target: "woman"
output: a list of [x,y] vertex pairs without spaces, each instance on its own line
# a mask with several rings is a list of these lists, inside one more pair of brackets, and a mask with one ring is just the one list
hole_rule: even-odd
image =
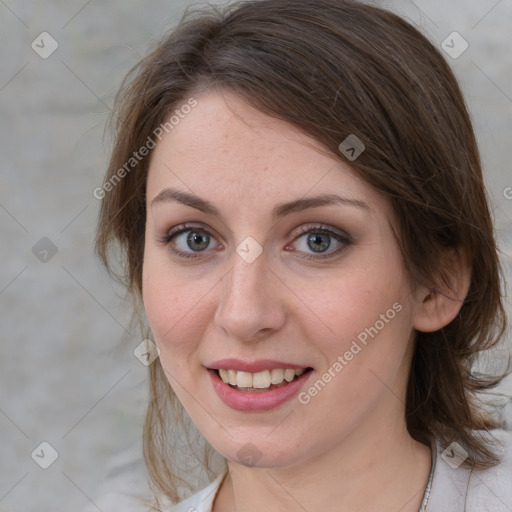
[[[175,506],[172,511],[338,510],[343,511],[511,511],[512,435],[498,428],[477,394],[498,385],[502,377],[471,372],[476,356],[499,343],[506,326],[500,286],[499,263],[474,133],[458,84],[442,56],[417,30],[390,12],[349,0],[265,0],[238,3],[224,11],[187,18],[136,67],[118,98],[116,141],[104,186],[96,250],[110,269],[109,248],[113,241],[124,251],[125,281],[144,322],[143,308],[160,355],[150,366],[150,396],[144,435],[145,459],[157,492]],[[187,413],[182,425],[188,432],[190,418],[223,466],[216,471],[204,464],[214,482],[183,502],[179,491],[183,484],[195,485],[190,472],[180,471],[179,428],[182,409]]]

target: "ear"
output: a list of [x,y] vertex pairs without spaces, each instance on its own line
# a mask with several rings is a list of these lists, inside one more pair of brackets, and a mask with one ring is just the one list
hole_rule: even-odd
[[417,305],[415,309],[414,322],[415,329],[422,332],[434,332],[444,327],[454,320],[458,314],[468,293],[471,282],[471,266],[467,258],[456,251],[452,250],[447,252],[442,260],[443,272],[435,288],[419,287],[416,292]]

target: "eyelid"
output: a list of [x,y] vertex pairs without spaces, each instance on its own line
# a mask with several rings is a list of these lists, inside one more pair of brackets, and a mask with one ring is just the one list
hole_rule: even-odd
[[[185,223],[174,227],[162,236],[156,236],[156,242],[160,245],[166,246],[171,244],[173,239],[179,235],[187,232],[196,230],[208,234],[212,239],[217,240],[209,228],[204,227],[201,223]],[[194,254],[192,253],[184,253],[181,251],[172,249],[172,252],[178,255],[181,254]],[[196,253],[199,258],[200,253]]]
[[293,236],[295,240],[304,234],[311,232],[323,232],[337,236],[347,241],[348,242],[352,242],[352,238],[349,234],[342,230],[320,223],[309,223],[299,227],[296,231],[293,232],[291,236]]

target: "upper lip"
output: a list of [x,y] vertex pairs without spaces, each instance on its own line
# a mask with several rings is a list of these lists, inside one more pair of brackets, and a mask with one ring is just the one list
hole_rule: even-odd
[[254,373],[260,372],[265,370],[278,369],[306,369],[311,367],[309,366],[266,359],[252,361],[242,360],[234,358],[228,358],[211,362],[207,367],[214,370],[223,369],[249,372]]

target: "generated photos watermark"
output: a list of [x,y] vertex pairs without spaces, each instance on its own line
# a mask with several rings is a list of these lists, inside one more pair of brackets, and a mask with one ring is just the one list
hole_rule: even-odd
[[100,187],[93,189],[93,196],[99,200],[103,199],[107,193],[113,190],[117,184],[135,168],[150,152],[157,144],[155,138],[161,141],[165,133],[170,133],[192,110],[198,103],[196,99],[192,97],[179,108],[175,110],[165,123],[160,124],[152,133],[153,137],[149,135],[145,143],[138,151],[134,151],[126,163],[120,168]]
[[354,161],[365,151],[366,147],[364,143],[354,134],[350,134],[339,144],[338,148],[341,153],[350,161]]
[[452,469],[456,469],[468,458],[469,454],[458,442],[453,442],[442,452],[441,457]]
[[385,327],[404,308],[399,302],[395,302],[385,313],[381,314],[378,320],[371,326],[366,328],[361,332],[357,336],[352,342],[349,349],[345,351],[343,355],[339,355],[336,360],[323,375],[305,391],[299,393],[298,400],[301,404],[306,405],[326,387],[328,383],[332,381],[354,358],[358,354],[367,346],[369,341],[379,334]]
[[237,460],[242,464],[250,467],[256,465],[263,455],[259,449],[254,444],[249,442],[244,445],[237,453]]

